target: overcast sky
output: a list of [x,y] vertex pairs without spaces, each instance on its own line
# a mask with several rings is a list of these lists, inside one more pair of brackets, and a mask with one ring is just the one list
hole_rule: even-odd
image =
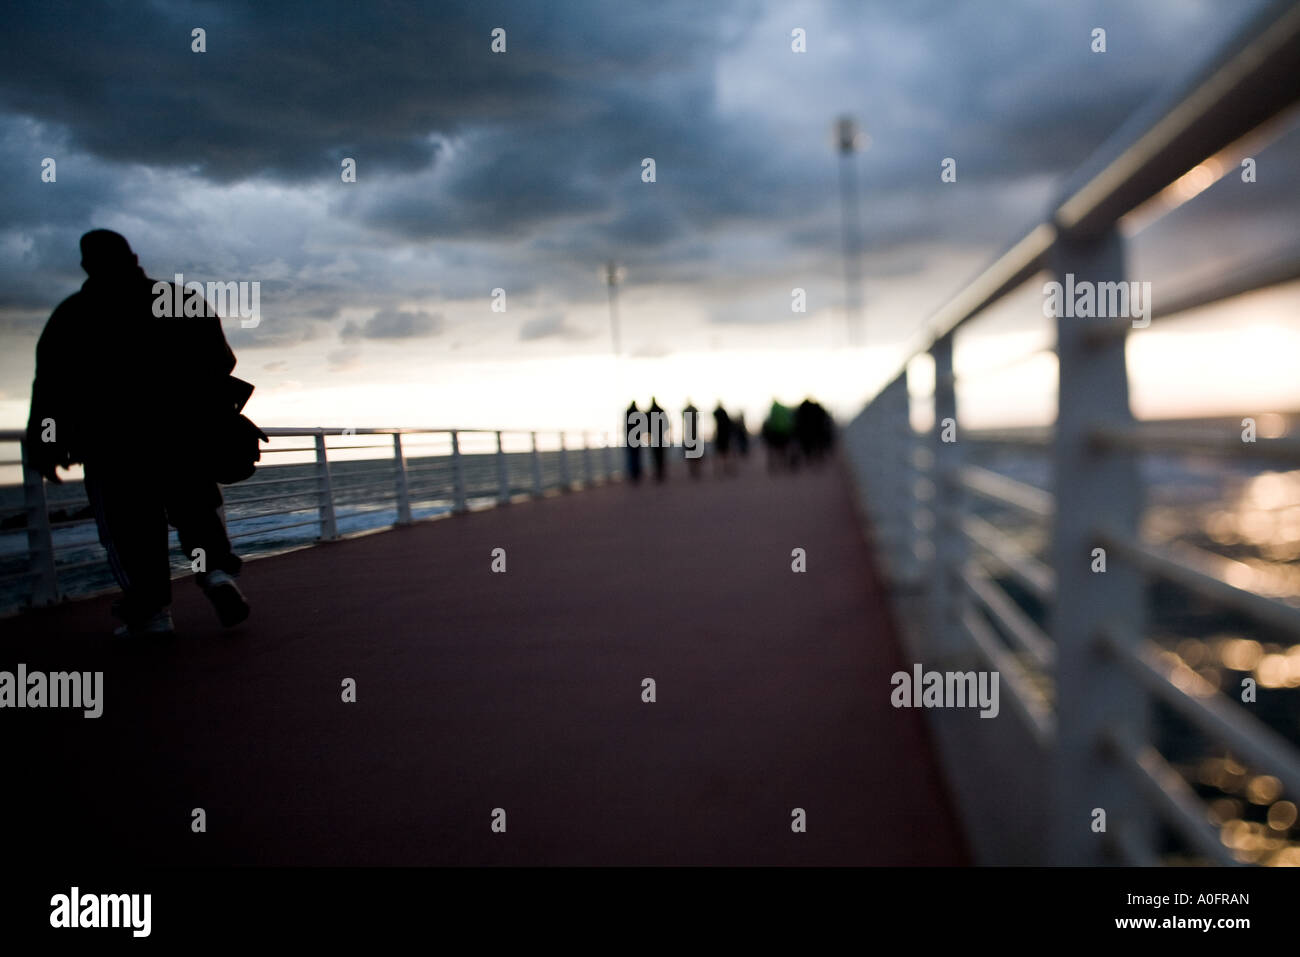
[[[540,0],[525,3],[157,2],[146,4],[20,3],[8,10],[0,48],[0,337],[0,426],[24,422],[35,338],[53,307],[82,283],[76,239],[93,226],[125,233],[151,276],[260,281],[262,320],[256,329],[226,328],[269,424],[310,424],[360,413],[388,424],[478,424],[557,382],[555,401],[532,403],[546,422],[581,412],[576,376],[619,410],[618,383],[654,381],[709,403],[744,379],[748,403],[793,355],[780,388],[864,395],[872,384],[828,350],[843,345],[839,199],[830,125],[841,112],[859,117],[871,140],[859,158],[866,334],[882,370],[908,335],[982,266],[1043,215],[1057,185],[1139,106],[1220,42],[1256,4],[1223,0],[961,0],[793,3]],[[1239,243],[1270,243],[1296,220],[1295,191],[1262,174]],[[1214,261],[1234,258],[1220,231],[1176,229],[1154,237],[1140,260],[1155,278],[1185,263],[1184,241]],[[609,318],[599,264],[612,257],[627,267],[622,302],[624,366],[609,359]],[[1246,202],[1226,179],[1193,215],[1216,222]],[[807,289],[808,313],[791,314],[791,288]],[[939,181],[943,157],[957,160],[957,183]],[[1107,30],[1107,52],[1090,51],[1092,28]],[[57,161],[57,182],[41,183],[43,158]],[[342,159],[356,159],[357,182],[341,182]],[[206,53],[191,51],[193,27],[206,30]],[[657,182],[642,182],[642,158],[655,159]],[[807,53],[791,51],[792,29],[805,30]],[[490,50],[495,27],[506,30],[506,53]],[[495,287],[506,290],[506,312],[490,310]]]

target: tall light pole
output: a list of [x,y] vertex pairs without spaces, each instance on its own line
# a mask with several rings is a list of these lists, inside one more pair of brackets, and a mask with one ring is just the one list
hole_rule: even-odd
[[625,275],[625,269],[612,260],[606,263],[603,272],[604,278],[608,288],[613,354],[618,355],[621,347],[618,321],[617,302],[617,287]]
[[836,146],[840,156],[840,172],[845,290],[845,316],[849,345],[857,344],[861,319],[861,281],[859,225],[855,154],[867,144],[867,138],[853,117],[845,115],[839,118],[835,125]]

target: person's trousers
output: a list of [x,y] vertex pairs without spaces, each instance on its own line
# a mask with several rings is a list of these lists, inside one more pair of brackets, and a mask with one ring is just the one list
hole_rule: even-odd
[[86,464],[85,486],[96,518],[100,540],[108,554],[108,561],[123,594],[119,615],[127,622],[141,622],[171,605],[171,571],[168,542],[168,524],[176,528],[185,557],[192,562],[200,559],[198,581],[202,585],[208,573],[219,570],[236,575],[243,563],[233,552],[220,510],[223,501],[219,485],[189,469],[123,467],[106,461]]

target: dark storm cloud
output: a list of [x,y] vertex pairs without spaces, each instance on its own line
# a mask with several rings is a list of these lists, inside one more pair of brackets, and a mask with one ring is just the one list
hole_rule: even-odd
[[[652,12],[569,1],[542,11],[517,5],[497,10],[479,6],[372,9],[328,4],[169,7],[135,19],[110,7],[46,5],[24,11],[0,48],[7,66],[0,76],[0,100],[8,109],[64,128],[73,146],[109,160],[185,169],[219,182],[267,174],[290,182],[335,180],[341,156],[355,156],[366,197],[347,197],[363,221],[410,239],[488,237],[508,240],[575,217],[594,217],[592,244],[616,237],[632,245],[658,245],[676,238],[685,227],[718,229],[734,221],[778,217],[826,202],[819,170],[787,162],[762,126],[725,120],[714,110],[713,61],[725,42],[720,17],[692,5],[659,6]],[[877,29],[899,14],[881,8],[844,13],[842,28]],[[495,24],[507,24],[511,41],[507,54],[491,54],[487,35]],[[661,178],[652,188],[640,182],[640,158],[655,156]],[[393,174],[436,171],[444,162],[451,167],[445,180],[425,183]],[[190,52],[189,29],[205,24],[208,53]],[[459,161],[447,154],[461,143]]]
[[[75,146],[107,159],[193,169],[210,179],[228,181],[264,174],[291,180],[337,176],[341,156],[355,156],[364,172],[420,169],[435,161],[439,148],[430,131],[451,134],[482,123],[572,111],[582,90],[626,75],[686,65],[697,56],[699,43],[710,39],[709,18],[687,3],[613,11],[608,4],[576,0],[561,4],[407,3],[240,2],[155,4],[139,7],[74,0],[26,5],[9,15],[0,45],[0,101],[9,111],[60,124],[72,131]],[[490,52],[490,31],[500,25],[508,30],[508,53]],[[206,53],[190,50],[193,27],[206,29]]]
[[[1139,9],[1111,1],[1083,11],[1024,1],[921,8],[880,4],[844,5],[822,25],[853,37],[904,36],[924,56],[838,54],[828,70],[850,95],[825,104],[811,136],[793,120],[817,84],[790,94],[797,103],[772,102],[767,112],[724,115],[715,103],[716,41],[665,82],[631,70],[604,89],[598,106],[574,89],[580,111],[548,111],[466,140],[460,152],[421,181],[382,183],[351,211],[372,226],[414,239],[534,239],[531,251],[591,263],[615,254],[635,261],[638,281],[673,281],[697,271],[703,257],[712,269],[766,275],[773,262],[742,256],[724,238],[728,230],[758,229],[784,235],[793,255],[777,258],[797,265],[801,254],[825,260],[838,242],[834,159],[826,145],[824,127],[839,108],[851,109],[872,125],[872,151],[859,159],[865,217],[862,249],[867,256],[942,237],[957,242],[1001,244],[1044,213],[1052,179],[1074,168],[1175,72],[1169,64],[1195,58],[1228,24],[1216,19],[1211,31],[1196,4],[1155,3]],[[940,193],[939,160],[950,154],[958,159],[961,186]],[[1104,55],[1089,50],[1090,30],[1097,22],[1106,24],[1112,49]],[[639,177],[642,154],[656,158],[658,182],[644,185]]]
[[439,335],[445,327],[444,318],[438,314],[430,314],[424,311],[408,311],[385,308],[363,323],[350,319],[341,330],[341,338],[354,341],[361,339],[384,340],[396,340]]
[[[159,5],[135,12],[104,4],[50,3],[23,7],[0,41],[0,104],[65,130],[72,145],[104,159],[191,170],[217,182],[266,175],[291,182],[336,180],[341,156],[358,158],[360,184],[340,208],[409,239],[489,237],[506,241],[576,217],[590,217],[593,245],[616,237],[634,246],[670,243],[689,227],[718,229],[735,221],[774,220],[832,202],[822,170],[779,139],[784,117],[725,119],[715,110],[715,58],[761,25],[764,6],[620,5],[568,0],[550,5],[460,4],[372,6],[310,2]],[[956,152],[967,175],[1013,176],[1075,161],[1121,121],[1169,61],[1163,54],[1189,42],[1167,3],[1147,15],[1107,2],[1096,15],[1020,0],[960,5],[841,4],[831,7],[813,50],[831,28],[851,36],[903,34],[930,48],[930,61],[900,71],[897,63],[868,56],[838,67],[863,89],[888,92],[888,103],[859,103],[875,125],[881,179],[929,185],[936,152]],[[644,154],[660,163],[653,205],[633,194]],[[1102,60],[1086,50],[1092,20],[1107,22],[1115,49]],[[491,54],[488,33],[497,24],[508,28],[508,53]],[[190,28],[207,29],[208,53],[190,52]],[[398,174],[429,173],[450,164],[446,178],[411,180]],[[928,131],[916,117],[939,116],[942,127]],[[784,35],[772,37],[774,52],[789,58]]]
[[[21,235],[9,237],[4,250],[4,274],[0,284],[0,309],[48,308],[75,290],[86,277],[79,266],[80,256],[77,242],[98,209],[120,203],[123,193],[114,171],[91,157],[65,150],[66,133],[25,118],[0,116],[0,169],[5,170],[8,183],[2,194],[3,218],[0,222],[0,233],[21,228]],[[41,181],[42,163],[47,157],[54,160],[54,183]]]
[[[0,44],[0,161],[8,172],[0,237],[0,321],[20,326],[80,284],[75,239],[93,224],[123,229],[155,274],[180,269],[213,278],[264,279],[262,326],[230,333],[236,346],[286,347],[340,334],[353,340],[431,335],[428,325],[399,319],[398,303],[546,291],[567,302],[604,298],[596,266],[611,257],[629,264],[629,283],[697,286],[701,298],[736,295],[723,284],[835,277],[840,242],[835,157],[828,142],[829,123],[842,110],[860,116],[873,138],[859,165],[867,278],[920,273],[944,244],[1001,246],[1042,213],[1055,181],[1072,170],[1138,106],[1245,14],[1205,0],[1106,0],[1076,5],[1037,0],[795,3],[606,2],[367,4],[245,1],[218,3],[32,3],[9,13]],[[44,154],[60,159],[58,188],[42,189],[38,169]],[[378,307],[375,318],[339,329],[341,310]],[[711,314],[742,323],[763,309],[733,309],[723,302]],[[809,29],[809,53],[789,52],[792,25]],[[939,161],[957,158],[959,183],[939,184]],[[339,159],[357,158],[358,183],[339,182]],[[1094,25],[1108,29],[1108,53],[1087,49]],[[208,53],[191,53],[190,29],[206,28]],[[508,31],[508,53],[490,52],[490,30]],[[640,161],[654,157],[658,182],[642,183]],[[285,204],[253,220],[261,201]],[[237,202],[241,218],[223,219],[225,207]]]
[[[356,157],[359,183],[332,196],[328,210],[371,242],[397,244],[442,239],[502,244],[550,234],[577,257],[619,242],[652,249],[681,234],[688,216],[712,216],[714,197],[695,203],[709,137],[726,142],[710,122],[711,56],[734,32],[716,11],[684,2],[646,8],[569,0],[555,5],[472,4],[361,8],[346,3],[174,5],[146,9],[52,3],[19,11],[0,41],[0,104],[23,129],[12,167],[33,170],[47,141],[57,138],[61,153],[86,159],[95,176],[19,205],[8,224],[29,231],[28,258],[42,280],[0,283],[0,303],[31,304],[49,300],[42,283],[58,261],[64,282],[79,279],[67,252],[98,210],[140,205],[144,188],[129,192],[123,172],[138,163],[222,183],[270,178],[286,185],[337,184],[340,157]],[[509,273],[512,291],[526,291],[557,271],[553,262],[537,267],[494,251],[447,279],[446,290],[468,293]],[[654,155],[665,164],[665,182],[653,188],[639,182],[641,156]],[[508,53],[490,52],[490,30],[500,24],[508,29]],[[206,28],[208,53],[190,52],[190,28]],[[357,304],[351,290],[335,288],[333,309]],[[293,265],[303,265],[303,252],[288,249]],[[196,268],[210,252],[195,248]],[[310,298],[295,290],[295,309]]]

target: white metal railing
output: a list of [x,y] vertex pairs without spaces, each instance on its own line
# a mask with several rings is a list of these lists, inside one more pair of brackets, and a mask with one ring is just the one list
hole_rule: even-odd
[[[567,491],[614,480],[621,474],[608,435],[591,432],[545,432],[516,430],[316,427],[263,429],[271,440],[253,477],[224,489],[226,518],[232,543],[273,542],[294,530],[314,530],[316,535],[283,542],[268,550],[340,538],[354,531],[366,531],[545,495],[550,490]],[[77,482],[50,487],[38,472],[26,464],[25,433],[17,430],[0,431],[0,446],[17,447],[20,455],[0,464],[22,468],[22,488],[8,487],[13,504],[0,514],[12,526],[0,531],[0,544],[8,540],[3,556],[9,567],[0,576],[0,587],[8,587],[7,609],[51,604],[63,598],[69,573],[105,566],[94,520],[88,516],[53,522],[50,515],[88,512],[88,503]],[[573,480],[570,459],[576,455],[581,482]],[[376,508],[385,508],[392,521],[375,520]],[[66,493],[56,503],[48,498],[51,487]],[[190,561],[177,553],[172,563],[179,569]]]
[[[1038,752],[1014,756],[1015,777],[998,797],[1013,806],[1028,785],[1038,785],[1047,805],[1038,819],[1046,838],[1028,852],[1045,863],[1159,862],[1158,820],[1194,854],[1216,863],[1241,863],[1210,820],[1205,803],[1153,744],[1152,705],[1159,700],[1240,761],[1278,778],[1290,798],[1300,802],[1300,751],[1145,638],[1147,582],[1161,580],[1285,635],[1300,638],[1300,608],[1228,581],[1204,553],[1143,542],[1138,534],[1144,499],[1138,457],[1155,451],[1228,456],[1254,462],[1300,463],[1300,440],[1241,441],[1241,436],[1138,426],[1130,413],[1125,347],[1130,321],[1057,319],[1058,412],[1052,429],[975,433],[961,429],[953,369],[953,335],[987,308],[1045,271],[1105,283],[1126,278],[1119,221],[1198,164],[1281,115],[1300,99],[1300,2],[1273,2],[1187,84],[1145,110],[1080,170],[1047,217],[936,314],[900,371],[844,430],[866,518],[916,653],[941,662],[974,656],[1001,673],[1013,708]],[[1162,301],[1161,318],[1300,277],[1300,247],[1291,247],[1257,267],[1234,271]],[[970,449],[1007,444],[1048,457],[1051,467],[1050,492],[971,462]],[[993,522],[972,513],[972,498],[992,503],[1044,528],[1046,562],[1037,558]],[[987,721],[946,751],[956,776],[979,777],[986,771],[974,746],[991,746]],[[933,394],[913,396],[906,364],[926,352],[934,364]],[[911,421],[913,399],[933,401],[933,434],[915,433]],[[1107,549],[1108,572],[1096,575],[1090,568],[1093,547]],[[995,828],[995,814],[972,814],[969,830]],[[1093,829],[1095,809],[1105,809],[1109,823],[1104,835]],[[1024,592],[1018,601],[998,579]],[[1026,820],[1008,822],[1003,838]],[[940,736],[957,734],[940,721]]]

